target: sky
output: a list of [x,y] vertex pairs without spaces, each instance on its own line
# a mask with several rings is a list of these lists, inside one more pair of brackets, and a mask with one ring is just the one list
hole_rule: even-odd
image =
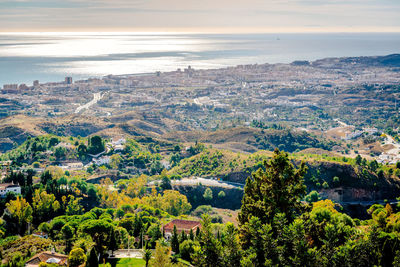
[[0,0],[0,31],[4,32],[79,31],[104,31],[195,32],[400,32],[400,0],[85,0]]

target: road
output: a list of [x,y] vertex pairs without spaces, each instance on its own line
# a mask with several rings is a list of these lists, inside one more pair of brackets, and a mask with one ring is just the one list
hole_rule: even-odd
[[[180,180],[172,180],[171,183],[172,185],[191,186],[195,186],[201,184],[205,186],[210,186],[228,188],[234,189],[233,188],[243,189],[244,185],[244,184],[232,182],[224,181],[217,180],[216,178],[207,178],[195,177],[192,177],[188,178],[184,178]],[[155,184],[154,183],[154,182],[150,182],[149,185]],[[157,181],[160,182],[162,181]]]
[[180,180],[175,180],[171,181],[172,186],[173,185],[196,185],[201,184],[205,186],[211,186],[227,188],[238,188],[242,189],[244,186],[244,184],[236,183],[232,182],[222,181],[215,179],[210,178],[210,179],[203,178],[199,177],[191,177],[189,178],[184,178]]
[[368,206],[372,206],[373,204],[377,204],[386,205],[386,203],[389,203],[391,205],[395,205],[399,203],[400,203],[398,200],[394,199],[395,200],[389,200],[386,202],[383,200],[365,201],[356,201],[338,202],[338,203],[342,205],[357,205]]
[[99,92],[93,94],[93,99],[89,102],[85,104],[80,106],[75,110],[75,114],[76,114],[85,109],[89,109],[92,105],[96,104],[99,100],[101,100],[104,95],[103,93],[103,95]]

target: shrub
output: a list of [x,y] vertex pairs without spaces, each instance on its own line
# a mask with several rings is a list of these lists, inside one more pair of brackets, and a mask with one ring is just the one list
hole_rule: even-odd
[[226,194],[223,190],[218,193],[218,198],[220,198],[220,199],[225,197],[226,195]]

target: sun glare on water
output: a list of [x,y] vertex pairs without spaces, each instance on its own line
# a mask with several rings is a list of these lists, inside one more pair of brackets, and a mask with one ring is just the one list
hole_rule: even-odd
[[114,54],[126,54],[164,52],[191,51],[198,51],[202,49],[202,44],[201,40],[185,38],[179,36],[142,34],[138,35],[120,35],[116,33],[102,34],[91,33],[85,34],[81,33],[69,34],[63,33],[47,34],[30,34],[33,38],[28,42],[21,41],[17,44],[8,46],[0,51],[0,56],[22,56],[27,57],[31,56],[56,57],[73,57],[98,56]]

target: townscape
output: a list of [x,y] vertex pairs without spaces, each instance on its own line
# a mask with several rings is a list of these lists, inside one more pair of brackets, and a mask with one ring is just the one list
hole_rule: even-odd
[[67,76],[63,82],[42,83],[35,80],[32,85],[4,85],[0,97],[1,176],[0,193],[0,256],[2,266],[302,266],[398,266],[400,260],[398,199],[400,190],[400,146],[398,101],[400,81],[399,54],[380,57],[335,58],[279,64],[246,65],[222,69],[198,70],[190,67],[172,72],[137,75],[108,76],[77,81]]

